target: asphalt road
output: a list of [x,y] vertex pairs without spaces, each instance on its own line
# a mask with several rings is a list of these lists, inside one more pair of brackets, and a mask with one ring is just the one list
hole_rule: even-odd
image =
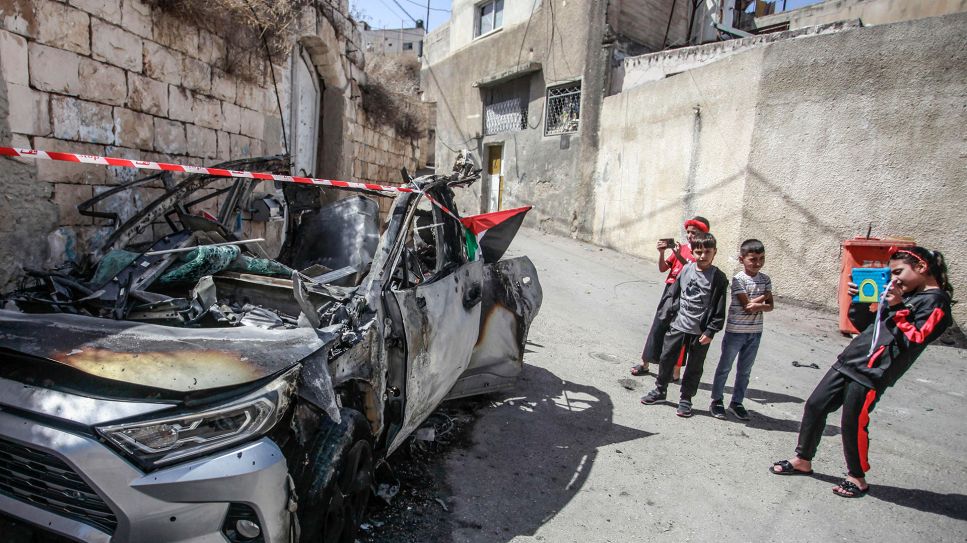
[[[638,398],[653,386],[653,377],[632,377],[628,371],[636,361],[663,284],[654,263],[566,239],[523,230],[515,241],[509,255],[528,254],[538,267],[545,303],[531,330],[524,373],[518,389],[481,408],[467,447],[453,449],[444,460],[452,536],[454,542],[796,541],[967,541],[967,399],[967,351],[943,345],[932,345],[898,385],[887,392],[872,414],[868,497],[850,500],[835,497],[830,490],[845,472],[839,433],[839,413],[832,414],[814,464],[815,477],[780,477],[768,474],[770,462],[792,455],[804,400],[847,342],[837,331],[834,315],[781,304],[766,319],[766,327],[745,406],[753,413],[749,422],[715,420],[707,414],[710,384],[719,355],[720,337],[712,343],[692,419],[676,418],[674,404],[642,406]],[[724,251],[715,261],[729,274],[734,266]],[[791,361],[816,362],[822,370],[792,367]],[[782,277],[773,277],[775,292],[782,294]],[[668,399],[677,400],[677,386],[671,386]]]

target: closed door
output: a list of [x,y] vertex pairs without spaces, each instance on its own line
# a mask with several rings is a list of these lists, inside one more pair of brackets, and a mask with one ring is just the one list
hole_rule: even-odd
[[496,211],[502,209],[503,176],[502,175],[502,145],[488,146],[488,169],[487,169],[489,184],[487,211]]

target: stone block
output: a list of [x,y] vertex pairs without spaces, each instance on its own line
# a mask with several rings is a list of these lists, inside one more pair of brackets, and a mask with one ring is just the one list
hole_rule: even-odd
[[48,94],[33,90],[24,85],[9,83],[7,87],[7,100],[10,105],[8,121],[11,132],[29,135],[45,136],[51,133],[51,124]]
[[218,70],[213,70],[212,77],[212,83],[211,94],[215,97],[221,100],[234,103],[236,99],[237,89],[237,82],[235,78],[224,73]]
[[92,35],[92,54],[95,59],[104,61],[137,73],[141,73],[143,66],[143,39],[121,28],[93,18],[91,25]]
[[221,105],[223,103],[215,99],[202,96],[196,96],[194,101],[193,114],[193,122],[201,126],[214,129],[221,129],[223,125]]
[[29,84],[28,59],[28,50],[27,41],[22,37],[0,29],[0,58],[2,62],[0,77],[7,82],[25,86]]
[[35,38],[38,32],[37,14],[32,0],[4,0],[0,2],[0,27],[9,31],[26,37]]
[[160,116],[167,116],[169,108],[168,91],[168,85],[158,81],[132,73],[127,73],[128,95],[126,105],[131,109]]
[[211,68],[206,63],[191,57],[185,56],[183,61],[182,78],[182,84],[188,88],[206,94],[210,93],[211,89]]
[[[107,181],[110,185],[114,185],[150,175],[154,172],[129,168],[117,167],[107,167]],[[106,156],[136,160],[142,160],[144,159],[142,150],[118,146],[106,146],[104,152]],[[148,148],[150,148],[153,140],[153,124],[151,116],[143,116],[147,119],[140,122],[146,123],[146,130],[148,134]],[[141,114],[121,108],[115,108],[114,112],[116,125],[116,136],[120,133],[117,124],[120,111],[127,111],[127,114],[136,116]],[[95,193],[98,193],[98,187],[95,187]]]
[[70,5],[74,6],[86,12],[109,22],[116,24],[122,24],[122,13],[120,0],[69,0]]
[[231,133],[239,133],[241,124],[241,115],[242,109],[235,105],[227,102],[222,102],[222,129]]
[[[36,162],[37,170],[37,179],[44,182],[86,184],[104,184],[106,179],[106,169],[100,166],[66,162],[41,160]],[[51,151],[95,155],[104,155],[104,147],[93,144],[73,142],[47,138],[38,137],[33,139],[35,148],[47,151]]]
[[66,140],[75,140],[94,143],[108,144],[114,142],[114,124],[112,107],[69,97],[53,96],[51,100],[51,119],[54,138]]
[[122,108],[114,108],[115,138],[114,144],[125,147],[139,149],[152,149],[154,136],[153,116]]
[[79,66],[81,57],[71,52],[30,42],[28,46],[28,56],[30,83],[36,89],[70,95],[77,95],[80,89],[79,76]]
[[54,185],[53,201],[58,206],[59,224],[63,226],[68,226],[93,225],[93,218],[81,215],[77,210],[77,205],[93,197],[93,186],[58,183]]
[[79,65],[79,75],[80,83],[79,96],[84,99],[119,106],[124,104],[127,98],[127,80],[124,70],[98,61],[82,58]]
[[87,13],[66,5],[50,1],[35,1],[37,29],[37,41],[55,48],[68,50],[85,55],[89,55],[91,51],[90,17]]
[[240,133],[255,139],[262,139],[264,135],[265,116],[262,113],[242,108],[241,112]]
[[235,159],[248,158],[262,155],[262,145],[260,140],[255,140],[242,135],[230,134],[230,141],[231,159]]
[[215,130],[194,125],[190,123],[187,127],[187,135],[188,145],[194,154],[206,159],[211,159],[216,157],[218,153],[218,144],[217,134]]
[[216,159],[220,162],[230,160],[231,156],[230,139],[229,133],[221,131],[217,131],[217,154]]
[[151,8],[145,4],[140,0],[123,0],[121,11],[122,21],[121,26],[131,32],[145,38],[152,39],[152,25]]
[[261,87],[245,82],[239,81],[237,91],[236,104],[249,109],[257,111],[262,111],[263,107],[264,91]]
[[152,34],[155,41],[161,44],[189,55],[198,58],[199,38],[198,28],[172,16],[157,11],[153,20]]
[[150,41],[143,41],[143,66],[145,74],[154,79],[176,85],[182,85],[183,54]]
[[210,65],[221,65],[226,57],[226,45],[224,39],[210,32],[204,30],[200,30],[199,35],[199,59]]
[[265,124],[262,137],[266,154],[281,154],[285,151],[282,135],[282,124],[279,118],[274,116],[267,116],[265,119]]
[[187,144],[185,127],[183,123],[159,118],[154,118],[154,125],[155,130],[154,145],[155,150],[164,153],[176,155],[186,154],[187,150]]
[[192,92],[180,87],[173,86],[169,86],[169,112],[168,117],[179,121],[194,122],[194,112],[195,98]]

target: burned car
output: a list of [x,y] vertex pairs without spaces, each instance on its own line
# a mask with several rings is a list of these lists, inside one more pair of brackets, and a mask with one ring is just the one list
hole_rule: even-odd
[[[133,179],[78,206],[80,212],[112,224],[110,235],[79,264],[61,269],[29,271],[19,287],[5,295],[0,313],[0,512],[40,531],[79,541],[275,541],[353,542],[374,486],[374,468],[407,439],[444,399],[490,392],[513,385],[520,370],[528,330],[543,298],[535,267],[526,257],[500,260],[501,247],[482,250],[456,213],[452,193],[479,173],[465,163],[451,175],[405,179],[414,192],[395,192],[388,218],[381,222],[377,200],[387,194],[359,193],[327,202],[321,188],[284,184],[277,198],[253,199],[254,179],[238,179],[215,191],[212,176],[191,175],[178,182],[167,173]],[[241,210],[273,216],[286,226],[279,256],[269,259],[257,241],[241,239],[236,222]],[[163,186],[163,193],[128,219],[103,210],[106,199],[150,183]],[[285,171],[285,159],[273,157],[223,165],[232,170]],[[197,208],[214,197],[223,201],[216,216],[199,213]]]

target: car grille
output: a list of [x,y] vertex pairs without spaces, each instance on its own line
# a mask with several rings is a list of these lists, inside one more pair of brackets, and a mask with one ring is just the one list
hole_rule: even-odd
[[53,455],[0,438],[0,493],[58,514],[91,525],[112,535],[117,526],[116,516],[99,495],[68,465]]

